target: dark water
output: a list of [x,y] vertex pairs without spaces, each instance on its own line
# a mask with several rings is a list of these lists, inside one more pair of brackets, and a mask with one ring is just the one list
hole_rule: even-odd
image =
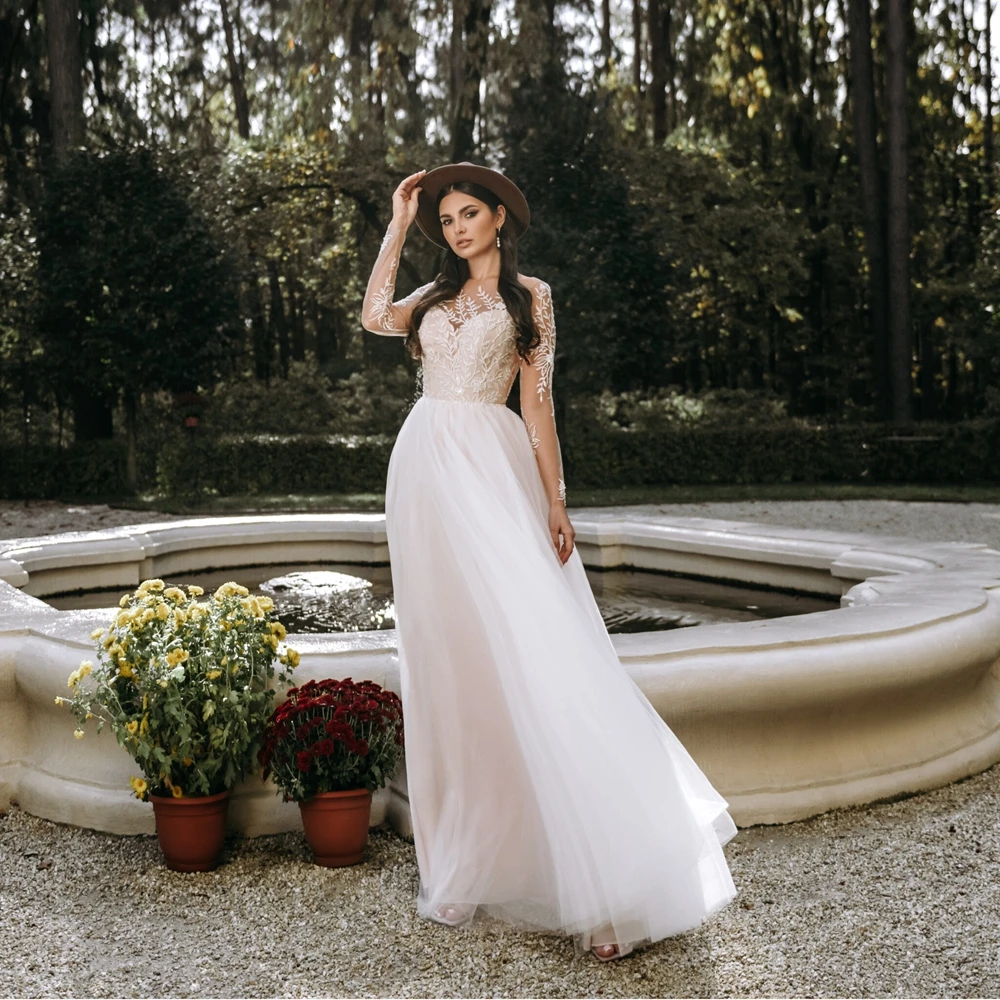
[[[587,570],[588,579],[610,634],[664,630],[708,624],[766,619],[839,608],[838,598],[798,594],[638,570]],[[390,567],[347,564],[299,565],[247,567],[164,577],[167,586],[197,584],[209,593],[222,583],[232,579],[255,593],[271,596],[279,619],[291,633],[344,632],[395,628]],[[48,598],[46,602],[59,609],[110,607],[116,605],[125,588],[108,591],[91,591]]]

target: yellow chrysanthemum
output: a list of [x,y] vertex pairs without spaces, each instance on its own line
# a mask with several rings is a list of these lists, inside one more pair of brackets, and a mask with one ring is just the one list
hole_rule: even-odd
[[113,634],[109,634],[102,642],[103,648],[108,649],[115,642],[115,638]]
[[279,622],[272,622],[269,626],[270,631],[277,636],[279,640],[284,640],[287,635],[287,631],[283,624]]
[[119,607],[124,608],[129,601],[131,595],[127,593],[122,596],[119,602]]
[[135,675],[131,664],[126,660],[123,659],[119,661],[119,672],[121,676],[128,678],[133,678]]
[[130,779],[130,785],[135,795],[140,799],[144,799],[148,788],[148,784],[143,778],[132,776]]
[[79,670],[74,670],[69,676],[67,682],[67,687],[74,688],[80,679],[80,675]]
[[92,631],[90,635],[91,639],[96,639],[101,637],[104,631],[103,627],[99,627]]
[[266,611],[274,610],[274,600],[267,596],[259,596],[257,599],[261,607]]
[[223,670],[213,670],[206,673],[206,678],[209,680],[214,680],[223,674]]
[[166,620],[169,614],[169,608],[165,603],[161,602],[157,604],[155,615],[162,621]]
[[174,798],[179,798],[183,797],[182,787],[176,784],[171,784],[171,793]]
[[180,588],[172,586],[163,591],[163,598],[178,602],[186,600],[186,596]]
[[145,608],[140,616],[139,621],[141,624],[145,624],[155,616],[151,608]]
[[126,729],[130,734],[135,735],[139,727],[139,723],[135,720],[132,720],[126,723]]
[[300,662],[300,655],[298,651],[289,647],[286,652],[287,660],[288,664],[293,668],[298,666]]
[[150,579],[142,582],[137,589],[136,594],[144,594],[150,591],[161,591],[165,588],[164,580],[157,578],[155,579]]
[[55,704],[61,706],[66,699],[63,698],[59,696],[55,696]]
[[200,596],[204,594],[204,589],[197,585],[188,585],[188,591],[191,596]]
[[74,732],[74,737],[77,739],[82,739],[84,736],[84,731],[81,729],[75,729]]
[[164,689],[168,687],[169,682],[164,678],[160,678],[157,682],[160,687]]
[[219,586],[214,593],[214,597],[218,600],[224,599],[225,597],[237,595],[243,597],[247,596],[249,592],[247,588],[232,581],[229,581]]
[[182,625],[187,619],[187,614],[182,608],[175,608],[173,613],[176,626],[177,625]]
[[273,651],[277,651],[279,644],[279,639],[277,635],[270,635],[267,639]]

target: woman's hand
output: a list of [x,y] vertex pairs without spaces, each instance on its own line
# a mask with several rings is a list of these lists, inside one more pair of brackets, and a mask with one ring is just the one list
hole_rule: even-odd
[[[574,546],[575,531],[568,517],[564,504],[560,501],[550,505],[549,518],[549,529],[556,551],[561,563],[565,564],[572,553]],[[560,534],[562,537],[560,545]]]
[[392,195],[393,215],[393,220],[407,228],[413,223],[418,207],[418,194],[421,189],[417,184],[427,170],[421,170],[409,176],[400,183]]

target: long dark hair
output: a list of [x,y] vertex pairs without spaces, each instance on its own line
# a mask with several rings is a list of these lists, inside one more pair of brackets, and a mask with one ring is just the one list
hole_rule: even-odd
[[[513,320],[516,330],[516,345],[519,355],[524,358],[541,341],[532,314],[532,293],[518,278],[517,253],[517,239],[512,225],[506,222],[499,231],[501,264],[497,290]],[[445,250],[434,283],[412,309],[408,333],[404,343],[412,357],[419,359],[422,355],[418,329],[424,314],[435,304],[453,298],[459,293],[470,276],[469,264],[449,246]],[[435,211],[439,206],[444,196],[453,191],[459,191],[470,195],[485,203],[495,212],[502,202],[490,189],[471,181],[457,181],[443,187],[436,198]]]

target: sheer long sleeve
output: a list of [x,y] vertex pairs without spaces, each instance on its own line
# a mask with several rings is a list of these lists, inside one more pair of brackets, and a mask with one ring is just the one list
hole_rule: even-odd
[[526,359],[522,359],[520,369],[520,404],[522,417],[527,429],[550,504],[558,501],[565,502],[566,496],[561,450],[557,432],[552,387],[554,367],[556,331],[550,285],[543,281],[538,281],[532,290],[532,312],[541,340]]
[[362,325],[365,330],[377,334],[391,336],[403,336],[407,334],[410,315],[414,305],[433,282],[425,284],[397,302],[393,302],[396,277],[406,231],[393,221],[386,230],[367,287],[362,307]]

